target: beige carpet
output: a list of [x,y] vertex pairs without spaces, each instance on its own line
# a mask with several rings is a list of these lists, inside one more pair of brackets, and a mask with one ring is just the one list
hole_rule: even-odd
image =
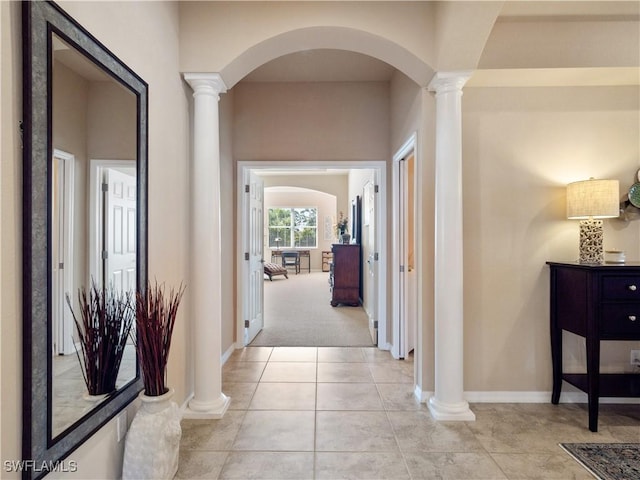
[[369,332],[367,315],[362,307],[341,306],[331,307],[330,302],[331,295],[328,281],[329,273],[325,272],[300,273],[290,272],[288,280],[283,276],[273,277],[273,281],[264,280],[264,327],[251,344],[251,346],[351,346],[360,347],[373,345]]

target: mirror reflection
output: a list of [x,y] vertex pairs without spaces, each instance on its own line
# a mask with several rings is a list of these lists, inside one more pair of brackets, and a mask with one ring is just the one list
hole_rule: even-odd
[[[136,292],[137,193],[136,189],[137,123],[137,97],[57,35],[52,36],[52,142],[50,206],[51,223],[52,349],[53,358],[51,400],[52,438],[57,436],[106,399],[89,397],[80,363],[82,355],[78,334],[66,296],[70,298],[74,311],[79,313],[78,292],[81,288],[89,289],[95,280],[97,286]],[[121,388],[136,377],[135,347],[129,338],[125,347],[115,389]]]

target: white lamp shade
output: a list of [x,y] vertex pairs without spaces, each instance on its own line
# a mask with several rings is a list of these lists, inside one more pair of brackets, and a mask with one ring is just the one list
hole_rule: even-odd
[[576,182],[572,183],[567,186],[567,218],[572,219],[605,218],[619,217],[619,184],[618,180],[601,180],[591,179],[589,180]]

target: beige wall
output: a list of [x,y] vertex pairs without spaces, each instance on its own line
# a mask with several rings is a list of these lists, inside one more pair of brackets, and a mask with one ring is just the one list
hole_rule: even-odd
[[[465,200],[465,387],[466,391],[548,391],[550,387],[547,260],[573,258],[577,255],[577,226],[563,217],[564,187],[569,181],[594,176],[619,179],[624,189],[639,166],[638,86],[613,88],[465,89],[463,100],[463,149]],[[218,71],[258,41],[288,29],[325,23],[363,29],[395,41],[424,58],[432,56],[429,7],[424,5],[376,5],[365,13],[335,4],[295,5],[295,23],[278,8],[268,15],[259,9],[244,17],[251,7],[227,2],[205,12],[205,3],[178,4],[166,2],[62,2],[63,7],[150,85],[149,176],[149,275],[174,286],[189,277],[189,163],[191,91],[180,78],[179,52],[183,54],[182,69]],[[413,130],[418,132],[419,228],[422,240],[417,249],[423,274],[420,284],[423,340],[418,380],[423,391],[431,388],[433,371],[433,157],[435,110],[433,96],[398,74],[390,84],[286,85],[240,84],[221,99],[221,197],[224,207],[235,204],[235,160],[388,160]],[[17,127],[21,114],[20,3],[0,1],[0,92],[2,96],[0,184],[0,269],[1,453],[3,459],[19,459],[21,411],[21,303],[21,150]],[[115,442],[115,422],[111,422],[74,453],[84,478],[118,477],[123,445]],[[183,402],[192,387],[189,291],[188,283],[172,344],[168,382],[176,388],[176,401]],[[640,259],[640,221],[624,225],[607,220],[606,241],[626,249],[630,259]],[[223,351],[233,343],[233,282],[223,282]],[[222,222],[235,232],[235,209],[223,208]],[[624,355],[607,346],[607,360],[621,365]],[[234,272],[235,256],[223,256],[223,271]],[[495,59],[506,53],[497,51],[484,62],[499,65]],[[235,248],[229,234],[222,245],[231,252]],[[246,18],[252,28],[237,25]],[[343,7],[346,16],[335,15]]]
[[[337,203],[337,210],[347,210],[348,205],[350,205],[348,186],[348,171],[344,169],[344,172],[337,174],[309,175],[302,172],[299,174],[285,174],[275,175],[271,174],[263,177],[265,187],[282,186],[291,186],[320,191],[335,196]],[[333,212],[334,217],[336,212]]]
[[[434,157],[435,137],[435,104],[433,95],[413,82],[400,72],[396,72],[390,83],[390,133],[392,154],[396,153],[412,135],[416,135],[416,173],[418,187],[416,197],[416,226],[418,242],[416,246],[416,265],[422,274],[418,276],[418,327],[417,342],[421,339],[415,355],[416,382],[422,391],[432,391],[434,387],[434,296],[433,281],[434,275],[433,264],[434,247],[435,175]],[[392,306],[390,301],[387,307],[388,331],[392,331]],[[392,213],[392,195],[387,196],[387,211]],[[392,290],[392,274],[387,279],[387,290]],[[392,179],[392,165],[390,162],[386,178]],[[390,228],[387,235],[388,245],[393,245]]]
[[[21,459],[22,383],[22,320],[21,297],[22,270],[21,245],[21,181],[22,177],[21,144],[18,126],[22,111],[20,34],[21,28],[20,4],[16,2],[0,2],[0,97],[1,101],[0,124],[0,228],[1,237],[0,248],[0,401],[0,455],[1,459],[16,460]],[[3,471],[2,478],[19,478],[17,474],[11,475]]]
[[[149,121],[149,264],[150,276],[173,286],[188,280],[188,248],[189,212],[188,205],[189,121],[188,100],[191,94],[178,73],[178,18],[177,5],[169,2],[109,3],[61,2],[62,6],[98,39],[146,81],[150,87]],[[0,163],[2,239],[0,249],[1,355],[2,378],[1,383],[2,459],[19,459],[21,455],[21,369],[15,365],[22,365],[21,352],[22,337],[21,296],[21,151],[17,125],[21,114],[21,4],[16,2],[0,2],[1,47],[2,139],[2,159]],[[79,463],[80,472],[69,475],[74,478],[117,478],[120,474],[123,442],[116,442],[115,422],[111,421],[71,455]],[[187,284],[187,292],[180,311],[173,339],[168,376],[169,382],[176,390],[176,400],[181,403],[191,389],[190,375],[186,365],[189,351],[189,292]],[[4,470],[2,478],[12,478]],[[129,421],[133,412],[130,407]]]
[[368,160],[387,160],[389,153],[388,135],[389,125],[389,103],[388,84],[383,82],[310,82],[306,83],[240,83],[234,89],[234,138],[233,153],[236,160],[296,160]]
[[[53,79],[52,142],[53,148],[61,150],[74,156],[74,202],[73,209],[74,215],[73,222],[74,230],[73,243],[75,252],[73,265],[74,269],[73,292],[82,285],[88,285],[88,261],[89,257],[88,246],[89,233],[87,229],[87,220],[89,212],[88,190],[87,125],[87,108],[89,95],[89,83],[64,65],[60,63],[54,63]],[[76,298],[74,293],[71,298]]]
[[392,65],[403,65],[412,69],[412,74],[428,83],[430,70],[426,65],[433,65],[434,49],[434,36],[433,19],[435,15],[434,2],[372,2],[364,6],[359,2],[180,2],[180,54],[182,71],[204,71],[221,72],[229,88],[264,61],[273,59],[297,49],[296,44],[302,44],[304,49],[319,48],[342,48],[345,41],[350,43],[354,51],[377,56]]
[[87,145],[87,154],[90,159],[131,160],[137,158],[136,131],[137,114],[136,109],[136,97],[130,92],[115,82],[90,82],[87,111],[88,132]]
[[[619,179],[622,193],[628,190],[640,165],[638,132],[640,132],[638,87],[566,88],[467,88],[463,97],[464,233],[465,391],[548,391],[551,383],[549,328],[549,276],[546,261],[576,260],[578,255],[578,225],[565,216],[565,187],[567,183],[591,177]],[[605,248],[617,247],[626,251],[629,260],[640,260],[640,222],[623,223],[617,220],[606,220]],[[616,355],[610,345],[603,348],[602,368],[628,368],[629,352],[618,342]],[[569,355],[581,357],[582,343],[570,338],[566,346]]]

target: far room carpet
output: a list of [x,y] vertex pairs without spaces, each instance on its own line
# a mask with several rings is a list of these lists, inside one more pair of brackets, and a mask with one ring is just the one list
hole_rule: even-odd
[[627,480],[640,479],[640,443],[564,443],[560,446],[580,463],[596,477],[600,480]]
[[303,272],[299,274],[289,273],[288,279],[281,276],[264,282],[264,327],[251,344],[251,346],[308,346],[369,347],[373,345],[368,326],[368,319],[363,307],[342,306],[330,307],[331,292],[328,282],[329,272]]

